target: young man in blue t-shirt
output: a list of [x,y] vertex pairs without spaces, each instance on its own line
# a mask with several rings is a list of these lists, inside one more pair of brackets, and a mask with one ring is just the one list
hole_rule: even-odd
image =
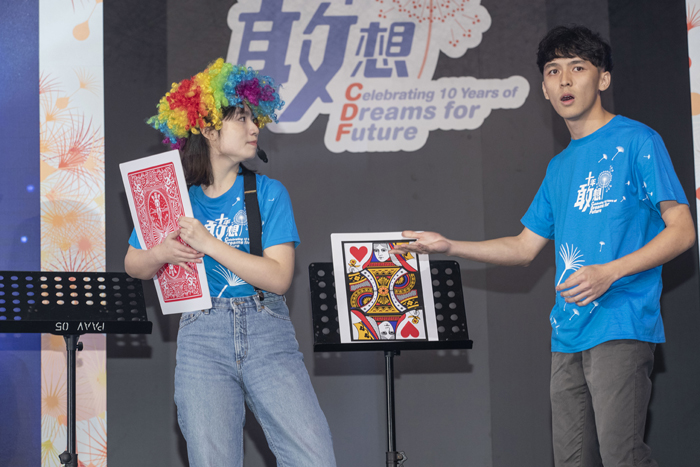
[[418,240],[405,247],[396,248],[395,252],[441,253],[494,264],[527,266],[551,238],[556,242],[556,301],[551,313],[552,345],[551,395],[554,455],[556,467],[631,466],[658,466],[643,439],[649,399],[655,344],[665,341],[660,311],[661,265],[690,248],[695,243],[695,230],[687,201],[662,140],[656,132],[642,124],[608,112],[602,107],[600,94],[610,86],[612,63],[610,46],[586,27],[555,27],[539,44],[537,63],[543,74],[542,92],[569,128],[572,140],[567,148],[550,161],[543,183],[522,220],[524,228],[520,235],[478,242],[453,241],[433,232],[404,232],[404,236]]

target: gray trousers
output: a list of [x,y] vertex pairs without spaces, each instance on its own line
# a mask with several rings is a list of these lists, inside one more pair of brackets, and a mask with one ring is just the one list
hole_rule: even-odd
[[658,467],[657,462],[652,459],[650,449],[644,442],[646,415],[651,392],[650,376],[653,368],[655,344],[633,340],[616,340],[606,342],[586,351],[575,353],[552,352],[550,392],[552,408],[552,421],[555,467]]

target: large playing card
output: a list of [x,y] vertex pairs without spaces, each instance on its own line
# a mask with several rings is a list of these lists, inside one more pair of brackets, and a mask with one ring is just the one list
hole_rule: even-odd
[[[120,164],[120,167],[135,228],[142,246],[149,249],[159,244],[171,233],[179,228],[178,219],[183,216],[193,217],[193,215],[178,151],[174,150],[152,156]],[[192,273],[177,265],[165,264],[157,273],[154,279],[163,314],[181,313],[211,308],[211,303],[205,271],[203,263],[189,263]]]
[[383,233],[332,234],[331,239],[337,304],[341,343],[365,343],[392,340],[414,341],[419,340],[438,341],[438,332],[432,290],[432,282],[428,255],[390,255],[389,251],[395,246],[413,241],[402,237],[399,232]]

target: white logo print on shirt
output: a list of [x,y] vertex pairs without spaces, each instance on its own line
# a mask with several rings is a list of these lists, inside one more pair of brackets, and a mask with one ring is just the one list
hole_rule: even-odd
[[586,179],[586,183],[579,185],[579,189],[577,193],[577,198],[574,207],[585,213],[588,209],[590,214],[595,214],[600,212],[611,203],[617,202],[617,200],[608,200],[604,199],[611,186],[613,168],[611,165],[610,168],[601,172],[596,180],[591,171]]
[[213,236],[231,246],[235,246],[248,243],[247,233],[242,239],[243,230],[247,225],[247,218],[244,210],[239,210],[234,216],[233,221],[222,214],[215,220],[208,220],[204,225]]
[[[247,231],[247,217],[245,209],[241,209],[234,214],[233,219],[227,217],[222,213],[216,220],[208,220],[204,225],[212,235],[230,246],[238,248],[240,245],[249,244],[249,239]],[[221,297],[226,288],[241,286],[247,283],[231,271],[219,264],[215,269],[218,274],[222,276],[226,284],[217,296]],[[236,202],[233,206],[241,199],[238,197]],[[266,223],[262,222],[263,227]]]
[[[204,225],[211,234],[213,236],[227,244],[234,247],[249,243],[248,235],[244,232],[244,228],[247,227],[247,218],[245,210],[239,210],[231,220],[222,213],[219,218],[212,220],[208,220]],[[222,276],[226,284],[221,290],[218,296],[221,297],[226,288],[244,285],[247,284],[235,274],[220,264],[214,269],[218,274]],[[233,206],[241,199],[238,197],[236,202]]]

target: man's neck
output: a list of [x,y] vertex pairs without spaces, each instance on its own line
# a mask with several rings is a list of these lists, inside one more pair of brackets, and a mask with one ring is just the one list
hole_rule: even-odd
[[577,140],[590,135],[607,124],[615,115],[607,111],[601,106],[597,106],[589,112],[574,120],[565,120],[568,129],[569,129],[572,140]]

